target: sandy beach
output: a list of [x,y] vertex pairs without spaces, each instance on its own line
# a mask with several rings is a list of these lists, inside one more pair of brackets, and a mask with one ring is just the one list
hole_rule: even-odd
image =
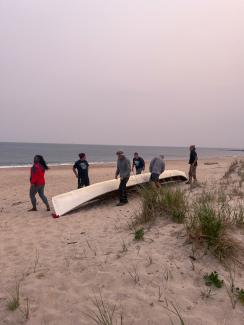
[[[167,219],[157,220],[151,228],[146,230],[144,241],[136,242],[128,225],[140,207],[139,195],[133,194],[129,197],[129,204],[122,207],[116,207],[116,199],[110,199],[94,203],[58,219],[53,219],[50,212],[45,211],[45,207],[38,197],[38,212],[26,212],[31,206],[28,195],[29,189],[29,168],[0,169],[0,190],[1,194],[0,217],[0,325],[11,325],[23,324],[38,325],[91,325],[96,323],[88,316],[95,310],[94,301],[100,294],[106,303],[116,306],[115,313],[119,324],[130,325],[155,325],[180,324],[179,320],[170,310],[176,305],[186,324],[191,325],[239,325],[244,324],[244,306],[238,303],[233,307],[226,287],[214,291],[212,296],[203,300],[203,293],[207,290],[203,280],[203,274],[217,270],[226,283],[230,282],[228,270],[213,256],[205,255],[195,261],[193,267],[190,257],[192,248],[187,242],[183,225],[174,223]],[[77,184],[71,166],[51,167],[46,174],[46,194],[50,202],[52,196],[75,189]],[[199,161],[198,172],[198,181],[205,186],[214,187],[224,174],[233,158],[212,158]],[[114,178],[115,166],[111,165],[95,165],[90,167],[90,178],[92,183]],[[16,283],[20,289],[20,307],[14,311],[8,310],[7,303],[16,290]],[[166,169],[176,169],[188,172],[187,161],[166,161]],[[244,289],[244,275],[243,266],[237,265],[235,269],[235,284]],[[239,229],[236,235],[240,241],[244,242],[244,229]],[[179,184],[182,189],[189,189],[189,185]],[[138,275],[138,281],[134,281],[132,274]],[[190,191],[200,191],[196,188]]]

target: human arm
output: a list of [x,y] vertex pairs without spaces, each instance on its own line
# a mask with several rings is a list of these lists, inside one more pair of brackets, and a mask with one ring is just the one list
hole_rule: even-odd
[[118,163],[117,161],[117,166],[115,174],[115,179],[117,179],[119,174],[120,174],[119,165],[118,167]]
[[30,181],[32,185],[36,185],[41,182],[43,181],[44,177],[44,173],[41,168],[38,164],[35,164],[31,169],[31,174]]
[[145,168],[145,163],[144,159],[141,159],[142,163],[142,169],[144,172]]
[[73,172],[76,177],[77,179],[78,177],[78,175],[77,170],[74,164],[73,168]]
[[196,152],[195,155],[193,165],[196,166],[197,164],[198,157]]
[[194,151],[192,151],[190,155],[190,163],[189,161],[190,165],[191,165],[195,166],[197,163],[197,158],[198,160],[197,155],[198,154]]
[[37,174],[36,167],[34,166],[32,166],[30,170],[30,183],[34,185],[37,181]]
[[[129,159],[127,159],[128,169],[129,174],[130,176],[131,168],[131,164]],[[132,166],[132,168],[133,168],[133,167]]]
[[165,170],[165,162],[162,162],[161,172],[162,174]]
[[115,174],[115,179],[117,179],[119,174],[119,170],[117,168]]

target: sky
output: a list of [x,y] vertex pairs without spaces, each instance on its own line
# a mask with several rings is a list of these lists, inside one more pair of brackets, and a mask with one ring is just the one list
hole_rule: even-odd
[[0,141],[68,143],[95,144],[185,146],[194,143],[198,146],[244,148],[244,0],[20,0],[0,0]]

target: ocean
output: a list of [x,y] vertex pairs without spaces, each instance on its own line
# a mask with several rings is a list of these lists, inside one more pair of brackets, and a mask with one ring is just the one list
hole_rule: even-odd
[[[171,147],[145,146],[97,145],[75,144],[57,144],[35,143],[14,143],[0,142],[0,167],[18,167],[29,166],[32,164],[33,158],[36,154],[42,154],[49,165],[65,165],[71,164],[78,159],[78,153],[85,152],[90,163],[107,163],[116,161],[116,156],[115,154],[118,149],[122,149],[125,153],[127,157],[132,159],[134,152],[137,151],[145,160],[149,160],[155,156],[160,154],[164,154],[166,160],[188,160],[189,154],[189,149],[186,147]],[[244,151],[236,149],[204,148],[197,148],[199,159],[204,158],[204,159],[208,158],[230,156],[244,156]]]

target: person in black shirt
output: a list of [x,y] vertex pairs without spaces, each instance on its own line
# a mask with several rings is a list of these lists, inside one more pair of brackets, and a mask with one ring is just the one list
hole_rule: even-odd
[[85,153],[80,153],[79,156],[80,159],[76,161],[74,165],[73,166],[73,171],[78,180],[78,188],[81,188],[85,186],[89,186],[90,184],[88,173],[89,164],[87,162]]
[[195,183],[197,180],[196,176],[197,162],[198,158],[196,150],[195,145],[191,145],[189,149],[190,151],[190,157],[189,162],[190,166],[189,171],[189,179],[187,183],[187,184],[191,184],[192,182],[192,177]]
[[143,159],[143,158],[140,157],[136,151],[134,154],[132,169],[132,173],[134,170],[134,166],[136,170],[136,174],[141,174],[145,169],[145,163]]

